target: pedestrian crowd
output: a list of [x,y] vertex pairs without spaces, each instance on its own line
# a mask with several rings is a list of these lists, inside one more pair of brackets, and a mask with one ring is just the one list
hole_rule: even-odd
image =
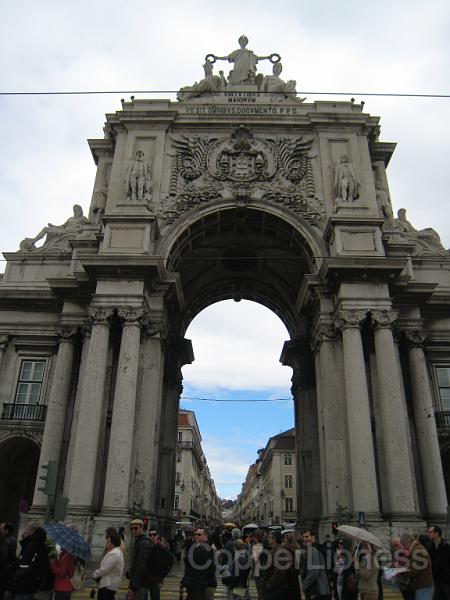
[[[326,538],[320,545],[313,530],[306,528],[299,537],[292,532],[282,535],[280,531],[256,529],[244,535],[239,528],[221,530],[219,526],[211,533],[199,526],[193,535],[178,533],[166,542],[156,529],[144,530],[144,521],[135,518],[130,524],[132,546],[127,554],[124,539],[124,529],[108,528],[105,533],[105,543],[99,566],[93,571],[90,597],[100,600],[113,600],[125,574],[128,579],[127,600],[160,600],[160,590],[175,561],[184,566],[180,592],[187,591],[187,600],[213,600],[219,580],[226,586],[228,600],[250,600],[249,581],[254,580],[258,600],[381,600],[383,596],[383,576],[400,591],[405,600],[450,600],[450,545],[443,539],[440,527],[429,527],[426,534],[417,537],[407,534],[392,540],[390,553],[362,540],[351,550],[347,540]],[[0,600],[70,600],[73,591],[87,586],[83,559],[74,551],[57,543],[36,523],[28,523],[17,546],[13,525],[0,522]]]
[[427,535],[417,537],[406,534],[392,541],[392,553],[362,540],[351,550],[350,540],[336,539],[326,536],[324,543],[320,545],[313,531],[306,528],[298,538],[293,532],[283,535],[278,531],[265,531],[258,529],[244,536],[238,528],[221,532],[217,528],[210,536],[202,527],[196,530],[194,539],[187,538],[184,561],[185,570],[181,585],[187,589],[187,600],[213,600],[219,578],[227,589],[227,600],[249,600],[249,580],[254,579],[258,600],[348,600],[383,600],[383,582],[400,591],[405,600],[450,600],[450,545],[443,540],[441,530],[437,526],[428,528]]

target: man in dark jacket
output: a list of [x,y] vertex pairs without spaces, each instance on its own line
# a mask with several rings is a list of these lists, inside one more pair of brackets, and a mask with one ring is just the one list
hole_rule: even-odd
[[129,571],[129,575],[128,600],[147,600],[148,592],[151,585],[149,565],[151,552],[153,545],[144,532],[144,522],[140,519],[135,519],[130,522],[131,535],[134,539],[132,555],[132,560]]
[[206,589],[212,586],[212,577],[214,576],[215,568],[213,557],[213,553],[207,542],[207,534],[203,528],[198,528],[195,534],[195,541],[190,548],[184,560],[185,564],[185,570],[183,578],[181,582],[182,586],[186,587],[188,593],[187,600],[205,600],[206,596]]
[[15,594],[15,600],[32,600],[33,596],[40,588],[43,581],[47,574],[49,567],[48,551],[46,545],[46,531],[33,522],[27,525],[23,533],[22,540],[20,541],[21,549],[16,568],[8,585]]
[[450,597],[450,546],[442,537],[442,532],[440,528],[436,526],[430,526],[428,530],[428,536],[432,542],[428,548],[432,564],[432,571],[434,583],[434,600],[448,600]]

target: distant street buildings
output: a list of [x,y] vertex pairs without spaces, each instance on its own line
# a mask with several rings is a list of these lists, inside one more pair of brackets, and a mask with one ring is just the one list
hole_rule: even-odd
[[211,477],[210,472],[201,444],[201,436],[194,411],[180,409],[179,413],[177,439],[174,505],[174,516],[181,527],[195,526],[199,524],[213,526],[221,521],[221,502],[216,492],[214,481]]
[[256,462],[250,466],[235,508],[235,518],[242,524],[254,522],[260,525],[277,525],[295,523],[297,519],[297,495],[295,429],[293,428],[270,438],[264,448],[259,450]]

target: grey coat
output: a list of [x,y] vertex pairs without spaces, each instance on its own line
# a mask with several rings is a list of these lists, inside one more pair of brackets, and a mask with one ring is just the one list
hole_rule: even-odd
[[319,550],[314,546],[308,546],[303,558],[302,571],[302,587],[303,591],[307,597],[318,594],[320,596],[331,595],[331,590],[325,566],[325,562],[323,557]]

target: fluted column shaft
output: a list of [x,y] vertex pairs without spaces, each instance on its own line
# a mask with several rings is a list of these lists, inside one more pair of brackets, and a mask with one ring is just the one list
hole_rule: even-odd
[[368,390],[366,372],[360,328],[360,322],[364,316],[355,311],[344,311],[339,314],[343,338],[344,368],[346,397],[348,436],[349,443],[353,505],[353,511],[362,511],[368,513],[379,513],[379,504],[373,443]]
[[389,504],[388,512],[394,515],[416,512],[414,484],[411,465],[408,451],[409,443],[407,416],[402,396],[400,374],[391,326],[396,314],[392,311],[371,311],[375,329],[374,334],[379,398],[383,431],[383,442],[386,465],[386,470]]
[[425,355],[421,344],[424,340],[424,336],[417,332],[408,331],[405,335],[409,343],[408,354],[411,382],[411,390],[414,409],[414,420],[419,451],[426,508],[428,517],[441,517],[447,513],[447,500],[435,418],[433,402]]
[[119,317],[123,319],[123,326],[114,398],[104,495],[103,510],[113,509],[122,510],[127,510],[132,456],[132,442],[134,434],[137,380],[139,361],[140,335],[140,325],[138,320],[141,315],[140,311],[128,310],[118,310]]
[[110,331],[109,318],[113,312],[98,309],[94,309],[90,311],[94,319],[88,353],[87,364],[81,396],[72,463],[72,470],[70,474],[69,491],[70,506],[83,507],[88,508],[92,505],[98,453],[102,411],[104,395]]
[[[52,384],[47,409],[39,463],[38,473],[40,473],[42,465],[47,464],[50,460],[58,462],[60,457],[66,417],[67,407],[69,398],[75,348],[73,336],[77,332],[72,327],[58,331],[60,342],[54,368]],[[45,506],[48,496],[37,488],[43,484],[38,477],[36,483],[33,502],[33,506]]]

